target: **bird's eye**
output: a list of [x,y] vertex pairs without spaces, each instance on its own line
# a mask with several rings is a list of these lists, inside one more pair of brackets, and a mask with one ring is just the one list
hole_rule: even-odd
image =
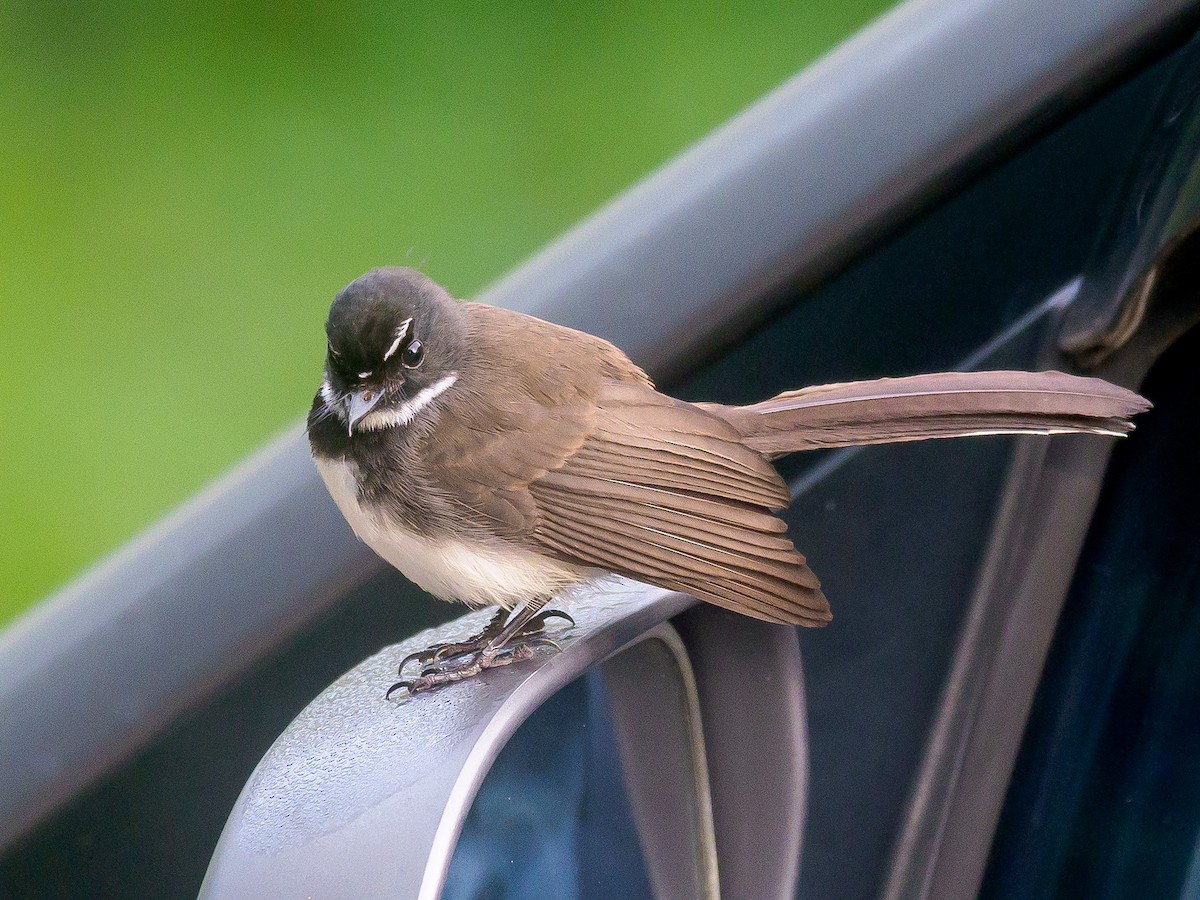
[[401,360],[404,366],[408,368],[416,368],[422,362],[424,354],[424,349],[422,344],[419,340],[414,338],[404,348],[401,353]]

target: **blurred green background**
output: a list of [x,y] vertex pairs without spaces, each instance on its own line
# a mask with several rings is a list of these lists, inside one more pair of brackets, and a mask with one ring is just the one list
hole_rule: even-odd
[[748,5],[641,0],[605,4],[550,2],[506,4],[291,0],[202,0],[195,2],[8,0],[0,5],[0,387],[5,419],[1,473],[0,625],[144,527],[306,411],[321,369],[323,316],[335,290],[370,266],[411,260],[461,296],[469,295],[891,5],[890,0],[796,0]]

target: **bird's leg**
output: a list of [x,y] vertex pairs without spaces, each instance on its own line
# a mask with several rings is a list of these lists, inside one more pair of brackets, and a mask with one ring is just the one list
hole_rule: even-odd
[[[388,690],[387,697],[403,686],[411,695],[445,684],[457,682],[474,676],[489,668],[496,668],[531,658],[538,647],[549,647],[555,650],[560,649],[557,643],[542,634],[547,619],[555,617],[562,618],[572,625],[574,621],[568,614],[555,610],[543,610],[549,597],[539,597],[527,602],[506,617],[503,610],[492,620],[484,631],[489,633],[482,643],[460,652],[452,652],[430,659],[431,664],[415,679],[399,681]],[[413,658],[421,658],[423,654],[413,654],[402,663],[401,667]],[[462,645],[443,645],[453,647]]]

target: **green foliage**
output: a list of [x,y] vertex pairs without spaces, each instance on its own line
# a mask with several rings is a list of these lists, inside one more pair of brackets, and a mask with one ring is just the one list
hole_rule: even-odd
[[294,0],[215,0],[174,4],[135,0],[12,0],[0,6],[0,225],[0,391],[6,423],[0,472],[0,624],[151,522],[306,410],[320,373],[326,305],[339,287],[370,266],[409,260],[467,296],[889,6],[888,0],[810,0],[754,4],[664,2],[480,4]]

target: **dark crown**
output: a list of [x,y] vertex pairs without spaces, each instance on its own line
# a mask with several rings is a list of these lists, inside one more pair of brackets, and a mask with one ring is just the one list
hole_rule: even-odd
[[349,375],[378,369],[384,362],[384,356],[395,354],[397,337],[408,320],[406,341],[418,335],[426,343],[447,330],[456,304],[438,284],[414,269],[399,267],[373,269],[352,282],[336,296],[330,309],[326,329],[329,345],[331,367]]

